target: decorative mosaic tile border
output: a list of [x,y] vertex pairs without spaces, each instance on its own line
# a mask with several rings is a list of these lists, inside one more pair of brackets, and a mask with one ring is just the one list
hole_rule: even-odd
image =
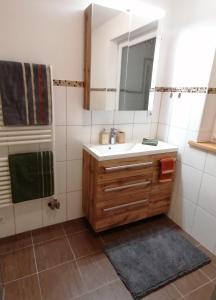
[[156,87],[151,89],[151,92],[169,92],[176,93],[174,92],[183,93],[207,93],[208,89],[207,87]]
[[[157,86],[159,87],[152,88],[151,87],[150,92],[158,92],[165,93],[163,92],[180,93],[201,93],[216,94],[216,88],[200,87],[163,87]],[[56,86],[76,87],[84,87],[84,82],[82,81],[61,80],[59,80],[53,79],[53,85]],[[91,91],[99,91],[114,92],[118,91],[114,88],[92,88]]]
[[111,92],[115,92],[118,90],[114,88],[91,88],[90,91],[98,91]]
[[56,86],[61,86],[76,87],[84,87],[84,83],[83,81],[79,81],[63,80],[58,80],[54,79],[53,81],[53,85]]

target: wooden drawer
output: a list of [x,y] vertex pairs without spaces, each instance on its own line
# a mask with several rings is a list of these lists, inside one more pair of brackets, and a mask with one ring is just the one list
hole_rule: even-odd
[[151,200],[153,201],[155,200],[167,198],[171,196],[173,186],[173,182],[172,181],[170,182],[162,183],[154,184],[154,183],[152,184],[151,195]]
[[149,206],[148,215],[149,217],[152,216],[164,213],[167,213],[169,211],[170,203],[170,198],[163,198],[165,199],[151,200],[149,202]]
[[98,163],[97,170],[97,182],[102,182],[111,181],[115,179],[118,179],[132,177],[136,176],[141,175],[149,176],[149,178],[152,177],[153,169],[153,161],[152,156],[141,156],[143,157],[136,158],[118,159],[114,160],[102,161]]
[[148,176],[145,176],[141,175],[143,176],[138,176],[129,178],[125,178],[98,184],[96,187],[96,198],[99,205],[102,201],[105,205],[115,203],[115,202],[119,204],[122,203],[126,203],[129,201],[141,199],[150,193],[152,182],[152,178]]
[[111,227],[125,224],[129,223],[133,221],[139,220],[147,217],[148,213],[148,209],[149,201],[148,199],[142,199],[144,200],[136,201],[132,202],[127,205],[118,206],[114,206],[109,209],[97,209],[97,215],[96,217],[97,219],[94,227],[96,231],[100,231]]

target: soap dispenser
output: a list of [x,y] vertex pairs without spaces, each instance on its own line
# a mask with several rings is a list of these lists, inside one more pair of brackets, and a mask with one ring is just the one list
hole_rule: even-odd
[[107,132],[105,128],[100,132],[99,141],[99,143],[103,145],[105,145],[109,144],[109,132]]

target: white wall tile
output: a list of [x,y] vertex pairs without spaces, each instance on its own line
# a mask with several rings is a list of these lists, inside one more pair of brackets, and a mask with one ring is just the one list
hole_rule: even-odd
[[191,104],[190,98],[192,94],[190,93],[182,93],[180,98],[178,98],[178,94],[176,93],[174,93],[172,100],[172,114],[170,120],[170,125],[173,126],[182,128],[186,129],[188,126],[190,118]]
[[42,199],[42,206],[43,226],[46,226],[62,222],[66,221],[66,193],[62,194],[57,195],[57,198],[60,203],[60,207],[59,209],[55,209],[53,210],[49,208],[48,204],[51,199],[52,199],[51,197]]
[[37,199],[35,200],[27,201],[19,203],[14,205],[15,217],[16,234],[17,233],[19,233],[38,228],[43,226],[42,217],[42,206],[41,199]]
[[157,138],[162,141],[167,142],[168,139],[169,129],[170,128],[169,125],[161,124],[159,122],[157,130]]
[[169,130],[168,138],[168,142],[172,144],[177,146],[178,148],[178,159],[181,159],[182,153],[183,155],[186,139],[187,130],[175,127],[170,127]]
[[134,118],[134,123],[137,124],[143,124],[150,123],[152,118],[152,116],[150,112],[148,111],[135,111]]
[[159,119],[160,109],[162,94],[163,93],[156,92],[154,95],[154,101],[152,113],[152,121],[153,123],[157,123]]
[[168,125],[170,124],[170,120],[172,115],[172,108],[173,100],[174,99],[170,98],[170,93],[163,93],[161,104],[159,118],[159,123],[168,124]]
[[134,119],[134,112],[132,111],[114,111],[114,124],[132,124]]
[[82,203],[82,191],[76,191],[68,193],[67,194],[67,219],[69,220],[81,217],[83,216]]
[[114,112],[112,111],[92,111],[92,124],[96,125],[105,124],[113,124],[114,120]]
[[187,164],[191,166],[200,170],[203,170],[205,163],[207,154],[206,152],[202,150],[202,151],[190,146],[188,143],[189,140],[196,140],[197,134],[198,133],[194,132],[188,131],[187,135],[186,140],[184,151],[182,157],[182,161]]
[[216,177],[216,154],[214,154],[208,153],[207,156],[205,167],[205,172],[211,175]]
[[133,138],[132,136],[133,141],[135,141],[141,143],[143,138],[149,138],[150,136],[150,124],[134,124],[133,129]]
[[216,218],[211,215],[200,208],[197,208],[195,215],[194,222],[192,230],[192,234],[200,243],[206,247],[211,251],[213,251],[216,243],[216,237],[215,233],[216,223]]
[[110,132],[110,131],[113,126],[114,125],[110,126],[112,125],[93,125],[91,129],[91,144],[99,144],[99,138],[100,132],[104,129],[106,129],[106,131]]
[[91,123],[91,111],[85,110],[83,108],[83,88],[71,87],[67,87],[67,124],[70,125],[90,125]]
[[66,87],[55,86],[53,87],[54,97],[54,111],[55,125],[66,125]]
[[57,162],[56,165],[56,180],[57,184],[56,189],[56,194],[61,194],[66,192],[66,162]]
[[150,126],[150,138],[154,138],[152,139],[156,138],[157,134],[158,123],[151,123]]
[[198,131],[200,127],[201,121],[205,103],[206,95],[201,93],[194,93],[196,94],[191,94],[193,95],[190,99],[191,103],[190,117],[188,129],[191,130]]
[[82,188],[82,160],[73,160],[67,162],[67,192],[79,190],[83,189]]
[[201,206],[203,208],[216,216],[216,198],[215,194],[216,190],[216,177],[206,174],[204,174],[201,186],[199,197],[199,206]]
[[82,159],[82,145],[85,144],[90,144],[91,132],[91,127],[89,126],[68,126],[67,129],[67,160],[78,159]]
[[55,141],[56,159],[58,161],[65,161],[66,159],[66,126],[56,126],[55,129]]
[[184,230],[189,233],[191,233],[194,216],[195,211],[196,207],[195,204],[185,199],[179,195],[180,196],[174,196],[176,197],[171,200],[175,203],[174,204],[172,218],[180,227]]
[[14,215],[14,211],[13,206],[8,206],[0,209],[0,238],[7,236],[9,236],[15,234],[15,230]]
[[197,203],[198,199],[199,192],[202,176],[202,172],[198,170],[184,164],[181,164],[179,168],[177,170],[176,177],[178,194],[183,196],[186,199],[195,203]]

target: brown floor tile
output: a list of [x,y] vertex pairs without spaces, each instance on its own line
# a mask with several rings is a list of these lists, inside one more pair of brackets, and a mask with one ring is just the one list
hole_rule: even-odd
[[211,262],[211,263],[205,266],[201,269],[211,280],[216,279],[216,264],[215,262]]
[[10,283],[6,284],[5,289],[5,300],[37,300],[41,299],[40,294],[38,279],[36,275],[34,275],[29,277],[17,280]]
[[132,296],[130,294],[121,281],[117,281],[111,284],[105,286],[92,292],[78,298],[76,299],[79,300],[133,300]]
[[93,254],[97,252],[102,251],[102,243],[98,235],[94,234],[93,233],[88,231],[85,231],[80,233],[68,236],[71,246],[75,255],[75,258],[79,258],[87,256]]
[[63,224],[64,229],[67,234],[73,234],[78,233],[91,229],[91,228],[89,224],[85,218],[78,218],[80,219],[71,220],[64,223]]
[[208,282],[209,281],[208,278],[200,271],[198,270],[185,276],[181,278],[174,282],[175,285],[180,292],[181,294],[185,295],[189,293],[195,289]]
[[102,239],[104,244],[108,244],[118,240],[125,239],[126,239],[131,236],[131,233],[124,227],[119,227],[121,228],[117,228],[105,231],[100,234],[100,235]]
[[208,277],[212,280],[216,278],[216,256],[205,248],[203,246],[199,245],[198,248],[202,251],[212,260],[211,263],[208,264],[201,269]]
[[215,288],[216,288],[216,285],[212,283],[208,283],[208,284],[200,288],[193,292],[189,295],[184,298],[187,300],[212,300],[212,297],[211,297]]
[[54,238],[59,237],[64,235],[63,227],[62,224],[54,224],[56,225],[49,226],[42,228],[37,229],[33,231],[32,230],[33,241],[34,243],[38,243],[46,241]]
[[195,246],[196,246],[196,247],[200,245],[200,243],[190,235],[182,230],[180,229],[179,228],[179,233],[181,233],[183,237],[184,237],[188,240]]
[[117,279],[118,277],[114,269],[111,264],[107,258],[103,253],[100,253],[95,255],[84,258],[77,261],[78,266],[80,270],[82,278],[83,278],[86,284],[87,288],[91,290],[99,287],[112,281]]
[[178,300],[182,299],[182,297],[181,295],[174,286],[175,285],[170,284],[160,289],[159,290],[152,293],[143,298],[143,300]]
[[38,271],[41,271],[65,262],[74,259],[74,257],[71,250],[68,242],[65,237],[60,237],[62,238],[59,238],[42,243],[35,245],[35,250],[36,258],[38,269]]
[[45,300],[71,300],[72,298],[77,297],[87,292],[86,287],[81,277],[78,269],[75,262],[70,262],[49,270],[45,271],[39,273],[39,276],[42,293],[42,298]]
[[7,253],[7,252],[16,250],[32,245],[31,232],[27,232],[19,234],[0,239],[0,254]]
[[16,252],[12,252],[0,256],[0,261],[3,280],[5,282],[6,282],[20,278],[27,275],[30,275],[36,272],[35,261],[33,251],[33,247],[28,247],[15,251]]

